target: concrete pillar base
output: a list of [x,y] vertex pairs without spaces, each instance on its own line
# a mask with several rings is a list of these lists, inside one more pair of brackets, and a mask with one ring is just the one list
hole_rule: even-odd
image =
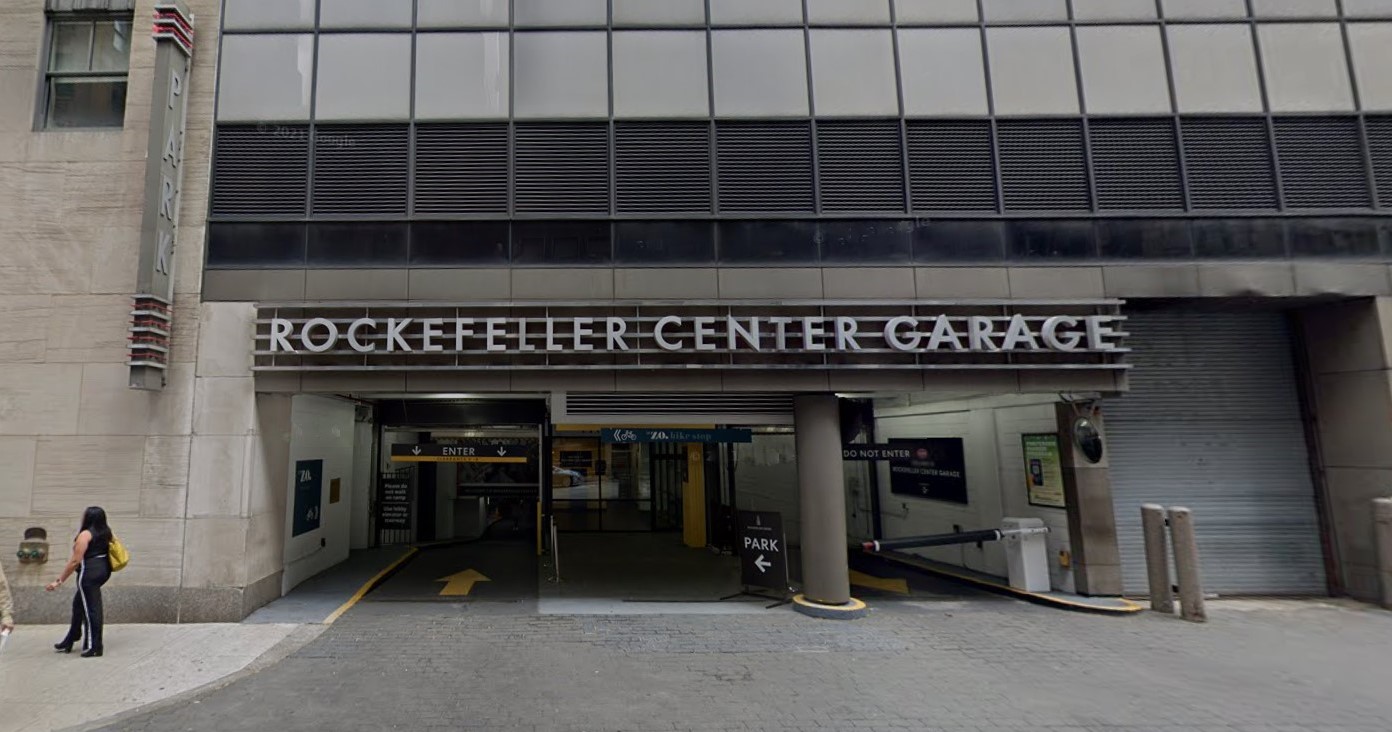
[[799,593],[793,597],[793,608],[798,612],[808,616],[822,619],[851,620],[864,617],[868,611],[866,604],[858,599],[852,598],[845,605],[830,605],[811,601]]

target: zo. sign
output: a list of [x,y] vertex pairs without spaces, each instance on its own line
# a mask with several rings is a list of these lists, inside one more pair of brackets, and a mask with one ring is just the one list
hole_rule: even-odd
[[1123,316],[1109,315],[901,315],[888,317],[826,316],[701,316],[669,315],[653,318],[597,317],[364,317],[349,319],[318,317],[302,320],[276,317],[269,320],[268,353],[285,355],[374,353],[421,354],[470,353],[486,354],[672,352],[814,353],[819,352],[1106,353],[1121,352]]

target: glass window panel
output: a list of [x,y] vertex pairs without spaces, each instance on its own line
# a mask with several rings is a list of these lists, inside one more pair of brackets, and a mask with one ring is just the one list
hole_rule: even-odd
[[644,264],[686,264],[709,263],[715,260],[714,234],[712,224],[705,221],[684,222],[619,222],[615,224],[615,238],[616,260],[621,263]]
[[982,262],[999,261],[1003,256],[1004,226],[1001,222],[938,220],[916,222],[914,230],[914,261],[922,263],[950,261],[959,262]]
[[609,109],[608,57],[609,49],[607,34],[602,32],[530,32],[514,34],[514,80],[515,112],[518,118],[583,118],[607,117]]
[[823,221],[819,225],[822,261],[852,263],[904,263],[912,260],[915,228],[913,221],[868,220],[864,221]]
[[1343,9],[1346,16],[1351,17],[1369,17],[1392,18],[1392,0],[1343,0]]
[[132,27],[132,21],[112,21],[96,23],[92,63],[92,69],[96,71],[124,71],[128,69]]
[[810,24],[843,25],[888,25],[890,20],[889,9],[889,0],[807,0],[807,11]]
[[1286,258],[1285,226],[1278,220],[1246,219],[1194,221],[1191,228],[1196,255],[1201,258]]
[[607,0],[514,0],[514,22],[518,27],[537,26],[606,26],[608,13]]
[[89,66],[93,29],[93,24],[89,22],[59,22],[54,24],[50,65],[50,71],[87,71]]
[[997,114],[1007,115],[1075,114],[1079,111],[1076,78],[1074,71],[1073,50],[1069,30],[1062,27],[998,27],[987,30],[992,83]]
[[1180,112],[1261,112],[1262,104],[1252,36],[1246,25],[1169,25],[1167,30],[1175,91]]
[[1296,256],[1321,257],[1376,257],[1379,253],[1379,232],[1374,222],[1363,220],[1336,219],[1289,220],[1288,232],[1292,253]]
[[310,30],[314,28],[316,0],[226,0],[223,21],[225,30]]
[[319,40],[319,61],[315,115],[318,120],[394,120],[410,118],[411,36],[405,33],[377,33],[373,34],[323,34]]
[[207,266],[226,268],[287,265],[304,266],[306,254],[306,228],[304,224],[292,223],[210,223],[209,228]]
[[704,0],[613,0],[613,17],[615,26],[704,26],[706,17]]
[[1007,223],[1007,234],[1010,256],[1014,258],[1027,259],[1074,260],[1095,258],[1097,254],[1093,223],[1089,222],[1069,221],[1016,221]]
[[975,23],[978,19],[977,0],[894,0],[897,23],[902,26],[907,23]]
[[713,25],[801,25],[803,21],[803,13],[802,0],[710,0],[710,13]]
[[1247,16],[1246,0],[1163,0],[1163,11],[1166,18],[1181,18],[1185,19],[1202,18],[1241,18]]
[[325,28],[366,28],[370,29],[393,28],[410,28],[412,23],[413,0],[320,0],[320,27]]
[[721,116],[802,116],[808,114],[807,66],[803,31],[781,30],[741,30],[737,31],[715,31],[712,36],[712,59],[716,115]]
[[602,221],[559,222],[552,221],[518,222],[513,223],[513,264],[605,264],[611,261],[611,238],[610,223]]
[[1255,17],[1298,17],[1302,18],[1315,17],[1335,17],[1338,13],[1336,0],[1252,0],[1253,12]]
[[434,265],[504,263],[508,262],[509,246],[509,226],[507,222],[418,222],[411,225],[410,265]]
[[313,223],[309,225],[308,262],[310,266],[360,266],[379,265],[402,266],[407,263],[407,225],[402,223]]
[[[508,116],[509,100],[509,66],[508,33],[422,33],[417,36],[416,93],[416,118],[424,120],[461,119],[504,119]],[[467,69],[469,73],[460,73],[460,69]]]
[[1333,23],[1323,24],[1280,23],[1262,25],[1258,29],[1271,112],[1287,112],[1349,110],[1353,108],[1352,92],[1340,26]]
[[47,120],[48,126],[55,128],[78,127],[122,127],[127,88],[126,79],[89,79],[55,78],[51,82]]
[[1097,114],[1128,114],[1169,113],[1171,106],[1163,50],[1158,26],[1084,26],[1076,30],[1087,112]]
[[986,22],[1011,21],[1067,20],[1068,16],[1066,0],[982,0]]
[[986,115],[988,108],[980,30],[960,28],[923,29],[900,29],[899,34],[899,48],[905,111],[910,116]]
[[812,65],[816,113],[820,116],[874,116],[898,114],[898,94],[895,83],[893,40],[888,30],[818,30],[811,31]]
[[1080,20],[1122,20],[1155,18],[1157,9],[1154,0],[1073,0],[1074,18]]
[[417,17],[417,25],[422,28],[434,27],[507,27],[509,20],[509,0],[418,0]]
[[314,36],[306,34],[261,35],[230,34],[223,37],[220,63],[217,113],[219,121],[307,121],[309,117],[314,64]]
[[805,221],[726,221],[718,223],[719,261],[730,263],[815,263],[818,257],[817,222]]
[[1186,220],[1102,220],[1096,223],[1101,256],[1105,258],[1138,259],[1188,259],[1193,257],[1193,247],[1190,235],[1190,227]]
[[1353,59],[1361,103],[1364,110],[1392,111],[1392,75],[1386,71],[1392,68],[1392,23],[1350,23],[1347,28],[1351,55]]
[[612,42],[614,111],[616,117],[708,117],[710,108],[706,58],[706,33],[698,31],[620,31],[614,33]]

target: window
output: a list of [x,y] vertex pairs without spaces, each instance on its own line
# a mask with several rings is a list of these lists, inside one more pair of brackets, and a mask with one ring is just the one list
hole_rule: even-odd
[[132,17],[89,16],[73,14],[50,16],[49,55],[44,85],[43,125],[47,128],[122,127],[126,98],[132,30]]

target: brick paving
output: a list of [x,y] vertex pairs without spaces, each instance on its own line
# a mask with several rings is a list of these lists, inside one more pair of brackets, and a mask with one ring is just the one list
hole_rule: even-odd
[[626,730],[1013,730],[1163,732],[1218,730],[1227,732],[1392,731],[1392,613],[1339,603],[1230,602],[1211,605],[1212,622],[1201,626],[1159,616],[1099,617],[1010,602],[879,602],[870,618],[852,623],[812,620],[783,609],[749,615],[549,616],[526,613],[524,604],[363,603],[286,661],[191,702],[109,728],[127,730]]

